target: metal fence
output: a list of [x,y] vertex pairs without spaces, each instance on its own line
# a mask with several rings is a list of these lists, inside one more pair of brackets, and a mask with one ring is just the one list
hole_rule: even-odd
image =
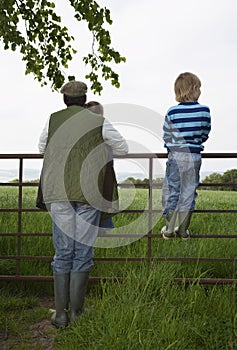
[[[0,159],[16,159],[19,161],[18,182],[0,183],[1,187],[18,186],[18,204],[17,208],[8,208],[0,209],[0,213],[13,212],[17,213],[17,232],[2,233],[0,228],[0,237],[7,239],[13,237],[17,237],[17,253],[14,255],[5,255],[1,253],[0,260],[15,260],[15,275],[0,275],[0,280],[10,281],[11,280],[36,281],[52,281],[52,276],[43,276],[21,275],[21,261],[28,260],[51,261],[53,256],[42,256],[22,255],[21,242],[23,237],[28,236],[41,237],[39,236],[51,237],[51,232],[45,233],[24,233],[22,229],[22,214],[25,212],[39,212],[40,210],[36,208],[23,208],[23,187],[29,187],[38,186],[38,183],[26,182],[23,180],[24,160],[40,159],[43,158],[41,154],[0,154]],[[167,153],[156,153],[140,154],[136,153],[116,158],[129,159],[148,159],[148,168],[149,178],[147,184],[138,184],[134,186],[148,189],[148,209],[144,210],[123,210],[127,213],[140,213],[146,212],[148,217],[147,223],[148,227],[147,233],[140,238],[147,240],[147,250],[146,257],[95,257],[94,261],[114,261],[118,262],[125,261],[144,261],[148,263],[155,261],[189,261],[227,263],[236,262],[237,258],[228,258],[174,257],[161,257],[152,255],[152,243],[154,239],[162,238],[161,234],[152,232],[153,224],[153,215],[162,211],[153,208],[153,190],[161,187],[161,184],[154,183],[154,159],[167,159]],[[229,234],[204,234],[192,235],[190,238],[207,239],[237,238],[237,231]],[[198,282],[204,284],[229,284],[236,283],[237,279],[209,278],[199,278]],[[204,153],[201,158],[214,159],[228,159],[233,158],[237,159],[237,153]],[[236,208],[225,210],[210,209],[202,210],[194,210],[198,213],[222,213],[235,215],[237,212]],[[237,187],[237,183],[229,184],[221,184],[200,184],[200,186],[210,187],[225,186]],[[91,277],[89,281],[93,282],[110,279],[105,276],[101,277]],[[189,283],[195,282],[194,278],[185,278],[185,281]],[[138,237],[134,234],[127,234],[123,237],[129,238]],[[177,278],[173,280],[179,283],[183,282],[183,278]],[[120,184],[121,187],[129,187],[129,184]],[[122,237],[123,235],[120,234],[117,236]]]

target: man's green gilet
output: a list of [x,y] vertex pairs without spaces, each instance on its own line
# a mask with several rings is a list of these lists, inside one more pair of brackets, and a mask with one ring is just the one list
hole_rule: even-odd
[[[51,115],[49,124],[47,144],[44,159],[42,177],[42,183],[44,202],[48,203],[60,201],[73,201],[86,203],[101,210],[108,208],[108,201],[104,201],[102,196],[105,180],[105,176],[106,164],[109,159],[108,147],[104,142],[102,135],[102,130],[104,118],[92,113],[86,109],[74,105]],[[110,199],[114,201],[118,200],[116,180],[113,184],[113,198]],[[114,205],[118,209],[116,204]]]

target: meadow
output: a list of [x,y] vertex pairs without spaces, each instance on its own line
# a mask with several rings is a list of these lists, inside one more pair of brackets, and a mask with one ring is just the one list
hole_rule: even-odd
[[[236,262],[188,261],[154,261],[148,263],[144,261],[96,261],[90,276],[121,278],[117,283],[105,282],[89,286],[85,305],[93,306],[93,312],[87,313],[64,331],[58,331],[54,339],[54,349],[108,350],[112,348],[116,350],[139,349],[149,350],[188,349],[202,350],[237,349],[237,334],[236,285],[202,285],[198,283],[187,284],[183,283],[179,284],[173,282],[175,277],[210,278],[236,278]],[[157,237],[152,239],[151,256],[155,258],[178,257],[215,258],[236,258],[237,239],[193,238],[185,242],[175,239],[167,242]],[[190,228],[194,235],[211,234],[237,234],[237,221],[235,213],[194,213]],[[95,250],[95,257],[147,257],[147,238],[136,239],[132,242],[127,238],[99,238]],[[9,297],[20,298],[22,315],[34,299],[43,293],[52,293],[52,287],[41,283],[30,288],[30,282],[26,285],[20,284],[9,291],[9,284],[2,283],[1,294],[4,301],[1,311],[0,333],[3,332],[7,310],[9,310]],[[237,209],[237,193],[229,191],[209,191],[199,190],[196,209]],[[148,227],[148,214],[140,213],[120,213],[114,217],[115,233],[132,233],[137,235],[147,233]],[[53,249],[51,237],[25,236],[21,238],[21,254],[25,255],[53,257]],[[48,213],[37,212],[33,213],[22,213],[22,232],[29,233],[51,232],[51,219]],[[148,193],[147,189],[138,189],[132,192],[128,189],[120,189],[120,198],[122,207],[132,209],[147,209]],[[50,259],[45,261],[25,260],[21,262],[21,272],[25,275],[51,275]],[[0,208],[17,208],[17,187],[0,188]],[[17,213],[0,213],[0,233],[17,233]],[[0,237],[1,254],[15,255],[17,251],[17,237]],[[35,208],[36,188],[26,187],[23,190],[23,208]],[[0,274],[15,274],[16,261],[12,260],[0,260]],[[153,223],[152,234],[159,234],[165,220],[157,213],[152,216]],[[161,189],[156,189],[153,193],[153,209],[161,210]],[[16,311],[16,302],[10,308],[13,312],[7,315],[10,321]],[[22,302],[22,289],[28,298],[26,302]],[[38,318],[49,317],[45,309]],[[19,343],[15,349],[28,349]],[[45,348],[38,343],[36,349]],[[16,332],[12,321],[12,333]]]

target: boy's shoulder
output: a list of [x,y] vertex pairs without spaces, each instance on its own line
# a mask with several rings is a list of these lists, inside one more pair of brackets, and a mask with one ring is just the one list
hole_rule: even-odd
[[176,105],[174,105],[168,108],[167,112],[167,116],[171,116],[177,114],[181,112],[183,108],[183,107],[180,103]]
[[201,105],[198,101],[197,104],[197,108],[203,108],[204,110],[208,110],[210,113],[210,109],[209,106],[202,104]]
[[170,115],[182,113],[199,112],[205,112],[210,113],[210,110],[208,106],[206,105],[201,104],[198,102],[189,103],[187,102],[183,102],[185,103],[180,103],[176,105],[169,107],[168,112],[167,110],[167,115]]

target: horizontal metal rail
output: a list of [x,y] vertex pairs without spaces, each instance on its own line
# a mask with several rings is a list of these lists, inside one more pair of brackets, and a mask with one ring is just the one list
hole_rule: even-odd
[[[237,258],[219,258],[197,257],[96,257],[95,256],[94,261],[105,261],[112,262],[110,261],[119,262],[132,262],[136,261],[138,262],[147,261],[151,262],[151,261],[155,262],[162,261],[167,261],[200,262],[236,262]],[[16,255],[8,256],[4,255],[0,257],[1,260],[34,260],[51,261],[53,257],[49,256],[42,256],[22,255],[18,256]]]
[[[136,233],[132,234],[126,234],[102,234],[97,237],[104,238],[111,238],[109,239],[118,238],[136,238],[140,239],[155,238],[162,238],[162,234],[140,234]],[[20,235],[22,237],[27,237],[31,236],[36,237],[51,237],[53,233],[37,233],[33,232],[35,233],[0,233],[0,237],[16,237]],[[192,234],[191,238],[194,239],[201,239],[206,238],[210,239],[215,238],[223,238],[227,239],[228,238],[233,238],[231,239],[237,238],[237,234],[228,235],[222,234]]]
[[[172,280],[176,283],[181,284],[193,284],[214,285],[212,284],[219,285],[224,285],[237,284],[237,279],[226,279],[220,278],[222,279],[214,278],[197,278],[199,279],[191,278],[175,278]],[[35,282],[53,282],[53,277],[51,276],[35,276],[27,275],[29,276],[5,275],[0,275],[0,280],[5,281],[21,281],[30,282],[28,281]],[[115,283],[125,281],[120,278],[102,277],[90,277],[89,280],[90,283],[98,283],[111,282]]]

